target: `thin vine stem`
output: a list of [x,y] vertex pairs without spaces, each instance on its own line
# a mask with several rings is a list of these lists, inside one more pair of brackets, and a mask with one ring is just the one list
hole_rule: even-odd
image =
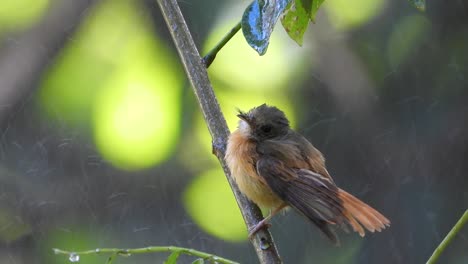
[[232,38],[241,28],[241,21],[239,21],[221,40],[218,44],[203,57],[203,61],[205,65],[206,68],[208,68],[214,60],[217,54]]
[[465,212],[455,225],[440,244],[435,250],[432,255],[429,259],[426,264],[435,264],[448,245],[451,243],[454,238],[461,230],[468,221],[468,210],[465,211]]
[[136,248],[130,249],[108,248],[98,248],[93,250],[89,250],[76,252],[68,251],[55,248],[53,250],[55,254],[61,254],[69,256],[73,255],[74,256],[92,255],[105,254],[109,254],[110,256],[107,263],[111,263],[115,260],[117,256],[129,256],[133,254],[153,253],[164,252],[169,252],[173,253],[175,252],[200,258],[207,260],[211,260],[218,263],[227,264],[238,264],[240,263],[231,260],[208,253],[192,249],[180,247],[170,246],[150,246],[152,247]]

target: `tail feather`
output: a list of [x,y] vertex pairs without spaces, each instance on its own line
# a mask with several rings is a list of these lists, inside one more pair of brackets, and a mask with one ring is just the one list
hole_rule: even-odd
[[344,205],[345,210],[354,218],[358,220],[365,228],[371,232],[374,232],[377,228],[378,230],[381,223],[372,216],[367,210],[367,208],[362,208],[361,204],[357,203],[356,201],[352,200],[348,197],[344,196],[346,197],[343,197]]
[[[368,205],[364,203],[355,197],[347,193],[349,197],[354,203],[356,205],[364,206],[367,210],[364,210],[364,213],[384,225],[383,229],[384,227],[390,225],[390,221],[384,216],[380,213]],[[340,190],[343,192],[346,192],[342,190]]]
[[377,231],[379,232],[384,229],[388,226],[390,226],[390,222],[387,218],[371,207],[350,194],[340,188],[338,191],[338,196],[343,202],[344,211],[343,214],[348,221],[348,223],[352,226],[354,231],[359,233],[362,236],[366,235],[362,226],[366,229],[371,232]]
[[362,227],[348,211],[345,211],[343,214],[348,221],[349,223],[352,227],[355,232],[359,233],[359,234],[362,238],[365,234],[365,232],[363,228]]

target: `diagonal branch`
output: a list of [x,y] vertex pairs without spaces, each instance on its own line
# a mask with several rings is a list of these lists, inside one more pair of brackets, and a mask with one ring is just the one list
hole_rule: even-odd
[[[219,160],[232,189],[246,224],[249,229],[256,225],[262,218],[261,212],[258,207],[241,194],[238,188],[230,174],[229,170],[224,160],[227,139],[229,134],[229,130],[222,114],[217,100],[215,96],[204,65],[186,24],[176,0],[157,0],[175,44],[194,92],[197,98],[209,130],[213,140],[213,147],[214,153]],[[270,232],[266,228],[256,233],[251,239],[253,245],[261,263],[282,263]]]
[[241,22],[239,21],[222,39],[218,44],[203,57],[203,61],[207,69],[209,67],[214,60],[217,54],[235,35],[241,28]]

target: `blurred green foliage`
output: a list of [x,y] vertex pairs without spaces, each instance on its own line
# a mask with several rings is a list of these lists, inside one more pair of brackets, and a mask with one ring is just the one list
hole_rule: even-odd
[[208,233],[224,240],[237,242],[246,240],[247,236],[246,228],[238,207],[229,185],[225,178],[221,169],[217,168],[203,173],[195,178],[187,188],[184,194],[184,204],[186,209],[193,219],[202,229]]
[[[252,97],[252,93],[273,93],[288,90],[288,87],[293,88],[291,84],[295,83],[295,78],[299,78],[301,72],[306,71],[313,62],[314,58],[306,58],[302,55],[308,52],[313,48],[310,44],[306,44],[302,49],[293,43],[285,33],[283,29],[280,28],[275,31],[271,37],[267,53],[260,57],[246,42],[244,38],[241,34],[236,34],[222,50],[220,51],[209,70],[210,79],[214,82],[214,87],[216,91],[232,89],[242,93],[245,98]],[[205,53],[216,45],[235,22],[235,20],[223,20],[215,24],[203,45]]]
[[15,30],[20,30],[30,26],[37,22],[45,12],[49,6],[49,0],[4,0],[0,2],[0,35],[3,33]]
[[327,0],[323,5],[330,17],[330,22],[336,29],[341,30],[349,30],[360,26],[368,22],[372,19],[380,14],[384,8],[386,3],[384,0],[362,0],[358,3],[353,1],[345,0]]
[[9,208],[5,207],[0,207],[0,241],[4,243],[9,243],[17,240],[31,233],[32,229],[30,225],[26,222],[15,212]]
[[66,121],[72,125],[90,127],[94,134],[96,146],[103,157],[117,167],[128,170],[136,170],[151,167],[167,159],[175,146],[179,135],[180,105],[179,96],[183,78],[179,69],[174,62],[175,57],[159,42],[152,30],[148,17],[140,15],[141,9],[137,2],[126,0],[104,1],[96,8],[61,54],[44,79],[40,92],[40,102],[46,114],[51,117]]
[[410,15],[403,18],[395,25],[391,34],[390,35],[388,42],[387,54],[389,62],[392,68],[396,68],[410,58],[413,53],[427,40],[428,34],[431,26],[429,21],[421,14],[413,14],[415,15]]
[[340,238],[343,245],[339,247],[339,254],[337,254],[337,247],[325,247],[322,243],[318,244],[311,242],[310,248],[315,248],[316,250],[305,251],[304,257],[302,263],[327,263],[340,264],[361,263],[356,258],[357,254],[363,245],[363,239],[359,237],[354,236],[354,234],[343,234],[343,232],[340,232]]
[[426,0],[409,0],[415,7],[421,11],[425,11],[426,5]]
[[162,57],[158,52],[165,52],[161,49],[157,52],[152,52],[154,47],[147,37],[137,43],[129,54],[128,61],[124,60],[122,68],[115,71],[113,76],[97,96],[94,105],[94,123],[95,141],[102,155],[116,166],[125,169],[139,169],[154,166],[169,157],[177,142],[179,135],[180,106],[179,93],[183,80],[174,72],[170,62],[163,59],[154,60],[154,58]]
[[[70,260],[70,256],[56,255],[53,250],[53,248],[65,248],[70,251],[81,251],[96,247],[98,239],[97,240],[96,234],[92,233],[89,229],[83,228],[72,228],[67,230],[59,229],[50,231],[46,236],[41,239],[41,246],[39,249],[45,263],[52,264],[68,264],[72,263]],[[89,255],[78,256],[76,257],[80,261],[76,263],[97,264],[105,263],[107,256]]]

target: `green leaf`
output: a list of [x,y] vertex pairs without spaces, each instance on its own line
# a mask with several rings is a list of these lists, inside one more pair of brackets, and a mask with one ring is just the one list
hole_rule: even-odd
[[300,3],[303,7],[311,21],[314,23],[315,23],[315,18],[318,11],[320,7],[325,0],[295,0],[296,2],[296,6],[300,1]]
[[109,257],[106,262],[106,264],[112,264],[117,257],[117,254],[113,254],[110,256]]
[[309,22],[309,14],[306,10],[303,5],[302,0],[294,0],[290,5],[285,14],[281,19],[282,24],[284,28],[290,37],[297,43],[302,47],[303,41],[303,36],[308,26]]
[[317,12],[324,0],[293,0],[289,6],[288,6],[284,16],[282,17],[281,21],[283,26],[290,37],[294,40],[301,46],[303,42],[303,36],[307,28],[309,23],[309,19],[315,23],[315,17]]
[[417,9],[421,11],[425,11],[426,5],[426,0],[409,0]]
[[177,259],[178,259],[181,253],[180,251],[175,251],[171,253],[164,263],[165,264],[175,264],[177,263]]
[[249,45],[259,53],[259,55],[264,55],[269,45],[269,39],[276,23],[279,18],[284,12],[292,0],[254,0],[246,9],[244,12],[241,23],[244,36]]
[[296,2],[300,2],[300,5],[303,6],[303,7],[306,11],[308,15],[309,15],[312,8],[312,4],[314,0],[295,0]]
[[[321,5],[325,0],[310,0],[312,1],[311,6],[310,17],[311,21],[315,23],[315,20],[316,14],[318,11]],[[305,1],[311,1],[309,0],[302,0]]]
[[192,262],[192,264],[204,264],[205,263],[204,259],[200,258]]

